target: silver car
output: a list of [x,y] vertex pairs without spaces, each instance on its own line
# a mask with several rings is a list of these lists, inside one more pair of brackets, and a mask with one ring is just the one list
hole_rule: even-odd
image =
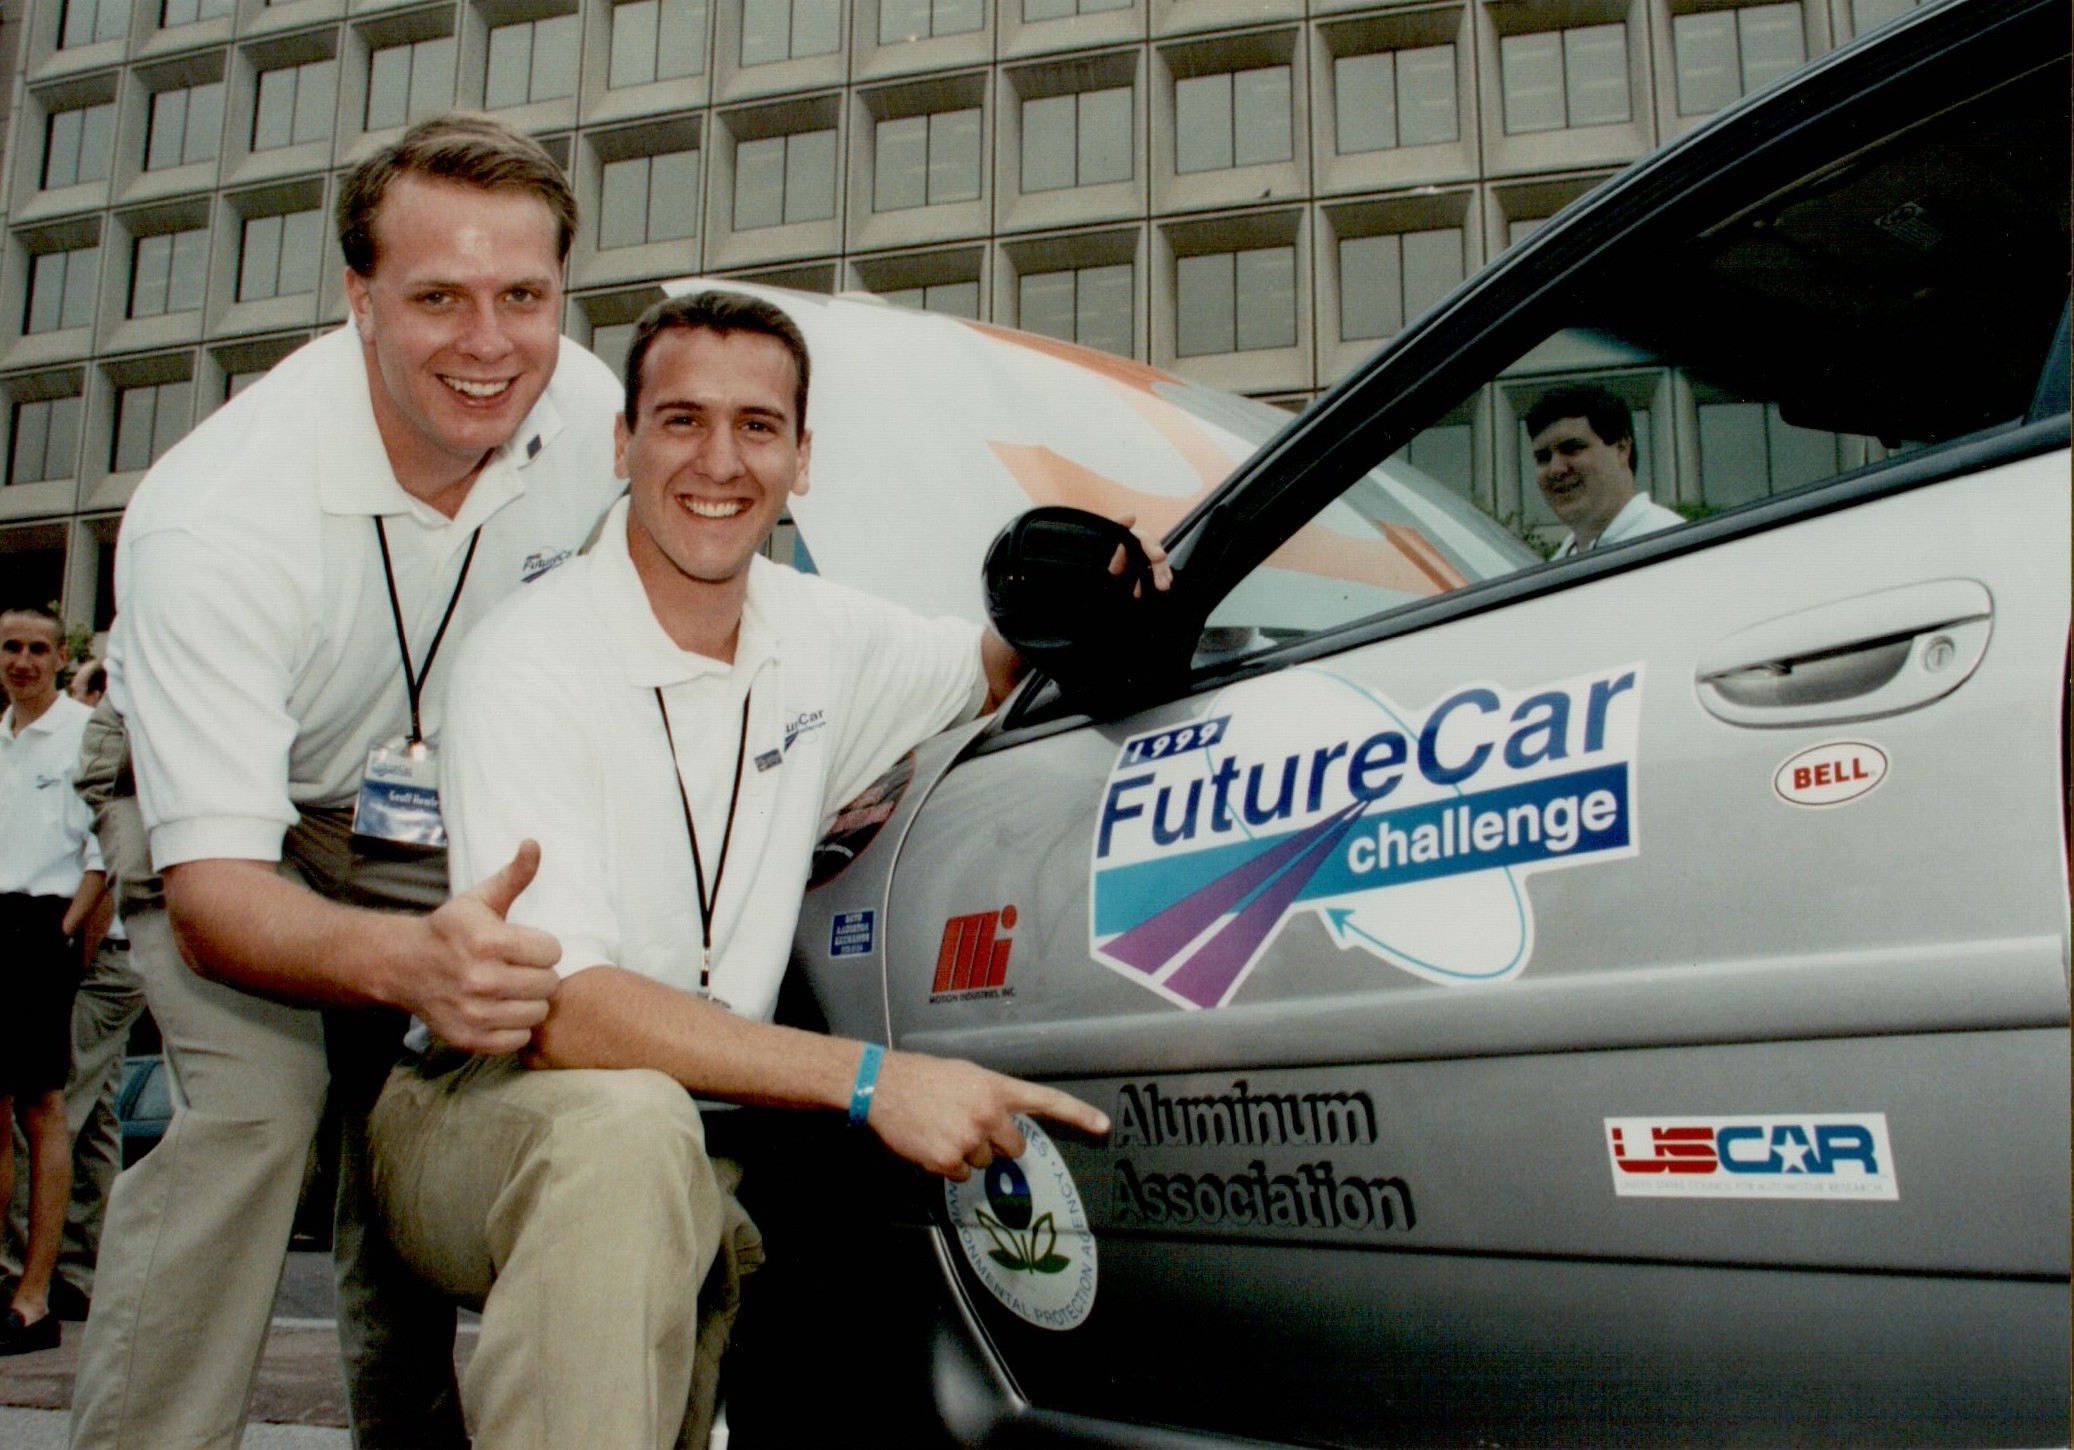
[[[920,1197],[927,1216],[869,1241],[914,1249],[940,1328],[915,1361],[958,1435],[1003,1443],[2067,1445],[2069,1436],[2069,939],[2067,862],[2069,46],[2064,2],[1952,0],[1809,66],[1612,181],[1460,289],[1190,507],[1168,537],[1178,580],[1164,599],[1100,591],[1110,536],[1065,514],[1037,519],[994,560],[1005,625],[1045,666],[994,719],[930,742],[838,820],[802,912],[795,962],[834,1029],[1057,1083],[1113,1116],[1106,1141],[1038,1130],[1023,1160]],[[1629,404],[1637,482],[1691,521],[1559,558],[1523,420],[1555,387],[1591,381]]]

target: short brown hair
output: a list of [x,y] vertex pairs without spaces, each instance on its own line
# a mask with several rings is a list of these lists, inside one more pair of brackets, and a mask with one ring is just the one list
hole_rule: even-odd
[[546,204],[558,224],[558,256],[566,261],[578,220],[577,202],[558,164],[534,139],[500,121],[472,113],[449,113],[415,124],[397,142],[361,162],[348,175],[337,198],[336,217],[339,240],[347,267],[364,278],[373,275],[377,259],[375,225],[388,188],[400,176],[413,175],[446,180],[491,191],[516,191],[536,196]]
[[644,358],[655,338],[664,331],[706,329],[722,336],[737,332],[773,337],[782,343],[791,355],[796,369],[795,408],[795,436],[804,433],[811,365],[806,341],[794,319],[777,305],[743,293],[716,289],[668,298],[649,307],[636,322],[626,361],[625,384],[625,418],[630,430],[636,424]]

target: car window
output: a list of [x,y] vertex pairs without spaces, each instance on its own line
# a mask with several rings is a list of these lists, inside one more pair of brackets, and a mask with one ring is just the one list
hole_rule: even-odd
[[[1197,664],[1214,665],[1550,559],[1620,544],[1804,488],[1908,451],[2023,418],[2067,295],[2067,184],[2039,130],[2065,121],[2064,78],[2041,74],[1972,99],[1737,211],[1648,247],[1616,242],[1596,270],[1541,308],[1548,324],[1400,448],[1353,479],[1306,525],[1238,583],[1211,613]],[[1574,415],[1595,399],[1611,399],[1616,419],[1580,433],[1546,414]],[[1565,455],[1570,445],[1599,456],[1601,479]],[[1628,510],[1606,528],[1609,497]]]

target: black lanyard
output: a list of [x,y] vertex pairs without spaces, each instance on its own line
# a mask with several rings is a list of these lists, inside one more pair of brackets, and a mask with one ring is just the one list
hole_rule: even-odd
[[679,764],[663,691],[658,687],[654,692],[662,719],[681,802],[694,865],[702,932],[699,995],[710,998],[711,959],[714,917],[729,852],[746,757],[746,743],[753,689],[745,693],[738,751],[721,849],[709,897],[691,809]]
[[429,675],[440,644],[453,616],[466,581],[480,537],[480,525],[473,531],[460,573],[444,614],[427,651],[422,668],[414,673],[411,664],[405,624],[400,605],[383,519],[378,515],[374,517],[409,702],[411,720],[410,743],[416,745],[423,740],[420,713],[422,687]]

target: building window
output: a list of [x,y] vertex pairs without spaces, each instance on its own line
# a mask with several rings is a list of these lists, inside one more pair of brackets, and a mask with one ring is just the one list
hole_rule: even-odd
[[699,153],[695,149],[604,163],[599,221],[599,248],[605,250],[695,236],[698,224]]
[[1381,339],[1396,335],[1410,321],[1424,313],[1462,281],[1464,274],[1463,233],[1458,227],[1341,239],[1338,245],[1341,340]]
[[170,29],[201,21],[230,15],[234,8],[234,0],[164,0],[160,13],[159,28]]
[[315,292],[317,287],[321,260],[325,251],[322,212],[311,210],[247,218],[243,227],[237,301],[248,302]]
[[1338,57],[1334,63],[1336,150],[1343,155],[1459,140],[1455,46],[1448,44]]
[[53,112],[47,117],[41,187],[55,189],[80,183],[105,180],[109,174],[115,121],[115,105],[110,103]]
[[840,44],[841,0],[742,0],[743,14],[740,63],[744,68],[792,59],[836,53]]
[[169,169],[193,162],[212,160],[217,157],[223,120],[224,84],[217,82],[188,88],[162,91],[152,95],[144,167],[145,172]]
[[1133,89],[1127,86],[1024,100],[1022,104],[1021,191],[1029,193],[1128,180],[1133,176]]
[[1130,8],[1135,0],[1023,0],[1022,11],[1024,23],[1033,23]]
[[1856,461],[1842,455],[1839,434],[1787,424],[1775,403],[1724,401],[1698,404],[1701,488],[1707,505],[1723,509],[1829,477]]
[[612,34],[608,86],[617,89],[700,74],[704,71],[707,18],[706,0],[630,0],[612,9]]
[[884,212],[977,199],[980,194],[981,110],[972,108],[877,122],[875,134],[873,211]]
[[490,31],[484,106],[491,110],[572,96],[576,94],[581,16],[570,14],[496,27]]
[[37,254],[32,258],[24,330],[29,335],[66,330],[92,324],[100,247],[92,246]]
[[1711,11],[1674,15],[1672,22],[1679,114],[1688,116],[1708,114],[1804,64],[1806,53],[1802,10],[1797,0],[1787,3],[1752,6],[1728,11]]
[[1289,245],[1177,258],[1177,355],[1184,357],[1291,346],[1296,342],[1295,283],[1295,249]]
[[364,128],[369,131],[382,130],[439,113],[451,106],[455,45],[453,37],[445,36],[376,49],[371,55]]
[[125,472],[141,470],[156,462],[187,430],[193,389],[192,381],[179,381],[122,389],[117,395],[117,424],[111,452],[110,471]]
[[975,279],[887,291],[877,294],[886,302],[900,306],[973,320],[978,320],[980,300],[979,284]]
[[270,369],[261,368],[230,373],[225,377],[225,401],[235,397],[247,388],[265,376]]
[[1631,116],[1628,82],[1627,30],[1623,21],[1607,24],[1501,37],[1500,56],[1505,130],[1512,135],[1629,121]]
[[879,25],[879,44],[884,45],[902,44],[929,38],[978,31],[984,27],[984,10],[982,0],[880,0]]
[[127,33],[130,15],[129,0],[66,0],[60,22],[59,49],[70,49],[121,38]]
[[832,218],[835,212],[836,131],[829,129],[744,141],[737,144],[733,225],[737,231]]
[[337,61],[328,59],[264,71],[259,74],[252,147],[255,152],[328,138],[331,134],[337,94]]
[[1292,157],[1291,68],[1285,64],[1236,72],[1181,78],[1175,84],[1176,171],[1183,174],[1288,160]]
[[134,319],[201,309],[206,281],[209,232],[203,228],[139,237],[134,243],[128,316]]
[[12,413],[12,440],[8,484],[25,484],[72,477],[75,471],[77,442],[82,412],[82,399],[77,395],[15,404]]
[[1853,33],[1860,35],[1909,13],[1919,4],[1921,0],[1852,0]]
[[630,322],[594,327],[589,350],[624,381],[624,370],[636,325]]
[[1128,263],[1025,274],[1019,280],[1018,325],[1022,330],[1130,357],[1134,347],[1134,268]]

